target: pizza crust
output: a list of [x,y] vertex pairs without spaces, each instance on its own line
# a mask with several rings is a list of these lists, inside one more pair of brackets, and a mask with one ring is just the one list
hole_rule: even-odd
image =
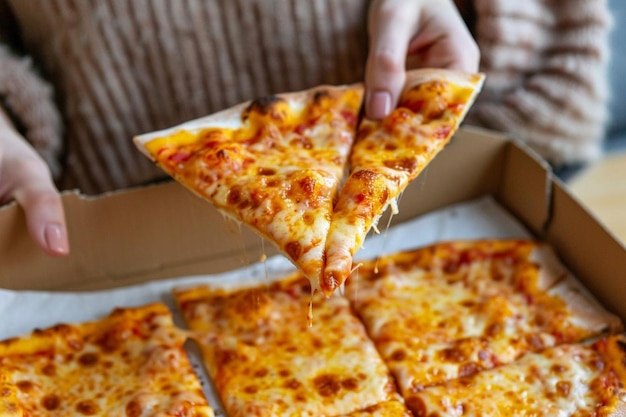
[[145,144],[156,138],[168,136],[182,130],[197,132],[203,129],[214,127],[237,129],[243,126],[241,119],[241,115],[246,108],[250,105],[251,100],[213,114],[196,119],[165,129],[139,135],[134,137],[133,141],[140,151],[148,157],[153,160],[152,156],[146,148]]
[[432,81],[446,81],[461,87],[476,88],[478,94],[485,78],[485,75],[481,73],[467,73],[448,69],[426,68],[409,71],[406,74],[405,86],[403,93],[415,86],[424,83]]
[[569,272],[564,279],[548,291],[548,294],[558,297],[566,304],[568,309],[572,314],[572,320],[576,326],[595,333],[614,333],[624,331],[623,325],[619,317],[606,310]]
[[134,136],[133,141],[140,151],[151,159],[153,159],[145,146],[147,143],[156,138],[169,136],[180,131],[187,131],[196,133],[204,129],[211,128],[238,129],[244,126],[242,116],[249,107],[254,103],[269,97],[276,97],[284,100],[296,111],[301,110],[313,95],[321,91],[340,91],[345,88],[358,87],[362,85],[357,83],[352,85],[337,86],[323,85],[314,87],[303,91],[283,93],[254,100],[250,100],[212,114],[199,118],[165,129]]
[[530,256],[530,261],[537,263],[540,267],[538,280],[537,284],[540,290],[545,291],[550,295],[560,298],[572,313],[574,324],[586,330],[599,333],[608,332],[615,333],[623,330],[623,325],[619,317],[607,311],[573,275],[561,262],[552,248],[544,243],[535,248]]

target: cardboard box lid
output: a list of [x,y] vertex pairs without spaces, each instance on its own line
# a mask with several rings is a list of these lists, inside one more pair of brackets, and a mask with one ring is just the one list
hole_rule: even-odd
[[[116,287],[178,276],[221,272],[240,267],[258,260],[264,251],[269,255],[276,253],[273,247],[247,228],[227,220],[214,208],[173,181],[163,184],[117,192],[93,199],[68,192],[63,197],[67,217],[72,255],[66,258],[49,258],[36,247],[28,235],[21,209],[13,204],[0,208],[0,287],[8,289],[81,290]],[[393,220],[398,223],[441,207],[490,194],[514,214],[538,237],[552,244],[565,262],[608,308],[626,317],[626,304],[621,305],[622,294],[626,293],[626,250],[576,201],[570,196],[559,181],[554,179],[547,165],[522,145],[502,135],[476,129],[461,129],[451,143],[404,193],[399,205],[400,212]]]

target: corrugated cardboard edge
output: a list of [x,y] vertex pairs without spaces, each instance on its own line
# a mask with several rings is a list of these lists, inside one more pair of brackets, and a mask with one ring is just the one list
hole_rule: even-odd
[[578,278],[582,283],[604,306],[626,320],[626,247],[604,226],[574,197],[560,181],[552,181],[552,215],[545,231],[545,240],[554,246],[560,256],[568,267]]
[[543,237],[551,220],[552,206],[552,184],[554,177],[550,165],[524,143],[513,138],[508,138],[511,144],[508,148],[498,194],[498,199],[539,238]]
[[[22,211],[17,205],[7,206],[0,211],[0,287],[11,289],[36,289],[53,290],[109,288],[175,276],[198,273],[227,271],[257,261],[260,256],[261,239],[254,233],[227,220],[215,209],[174,182],[161,184],[107,194],[101,197],[85,197],[73,192],[64,193],[63,202],[66,213],[72,254],[65,258],[52,258],[45,255],[33,244],[27,232]],[[268,243],[265,248],[268,255],[275,253]]]

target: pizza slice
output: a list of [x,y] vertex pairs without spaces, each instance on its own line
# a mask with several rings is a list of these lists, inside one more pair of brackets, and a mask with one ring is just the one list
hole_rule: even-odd
[[548,349],[540,353],[529,353],[516,362],[453,381],[415,393],[407,402],[416,416],[503,415],[528,416],[621,416],[626,415],[626,339],[622,336],[612,336],[598,341],[590,345],[564,345]]
[[113,416],[140,416],[155,415],[188,417],[213,416],[213,411],[203,394],[200,383],[183,349],[186,333],[174,327],[169,311],[164,304],[153,304],[142,307],[116,310],[101,320],[74,325],[62,324],[43,330],[35,330],[31,335],[0,341],[0,416],[86,416],[90,415]]
[[525,240],[482,240],[443,242],[415,250],[382,257],[378,260],[364,262],[358,272],[358,279],[348,280],[346,293],[353,307],[365,324],[369,335],[397,381],[401,393],[406,398],[427,387],[511,362],[528,352],[539,351],[552,346],[582,341],[605,333],[623,330],[619,318],[609,313],[589,296],[562,265],[547,245]]
[[324,86],[301,92],[268,97],[241,104],[225,111],[166,130],[139,136],[134,139],[136,145],[170,175],[196,194],[212,203],[224,213],[247,225],[272,242],[309,278],[313,289],[317,289],[323,262],[323,254],[337,189],[344,173],[349,152],[354,139],[357,119],[362,97],[362,87],[357,85],[338,87]]
[[330,229],[326,242],[326,260],[320,289],[327,295],[343,284],[352,271],[352,257],[360,247],[370,229],[375,226],[382,213],[390,206],[396,211],[396,198],[422,171],[449,142],[481,88],[484,76],[480,74],[468,74],[447,70],[422,69],[408,72],[406,84],[396,109],[381,121],[363,119],[358,129],[358,135],[350,157],[350,173],[340,193],[331,221]]
[[[174,291],[184,318],[201,348],[206,366],[229,417],[274,416],[341,416],[360,411],[364,413],[385,410],[405,410],[402,403],[382,405],[391,401],[401,401],[392,378],[361,323],[352,312],[347,299],[343,297],[325,298],[319,291],[311,298],[308,281],[300,273],[261,287],[230,290],[201,287]],[[323,327],[310,327],[306,318],[310,303]]]

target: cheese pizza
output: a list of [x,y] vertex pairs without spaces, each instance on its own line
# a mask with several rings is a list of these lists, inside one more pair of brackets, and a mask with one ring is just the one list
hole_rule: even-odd
[[343,175],[355,133],[358,113],[362,97],[362,86],[355,85],[340,87],[324,86],[301,92],[261,98],[171,129],[135,137],[135,143],[167,173],[195,193],[212,203],[224,213],[247,225],[275,244],[310,280],[313,289],[319,288],[319,278],[323,264],[325,244],[337,190]]
[[583,341],[606,332],[622,331],[621,321],[588,297],[546,245],[524,240],[483,240],[443,242],[424,248],[383,257],[377,261],[364,262],[357,275],[357,279],[348,281],[346,293],[354,308],[365,324],[369,334],[394,376],[404,398],[408,400],[425,388],[511,362],[528,352],[539,351],[552,346]]
[[[407,84],[396,109],[382,121],[363,120],[358,130],[358,141],[354,147],[359,110],[362,103],[362,86],[358,84],[340,87],[321,86],[307,91],[277,95],[248,102],[210,116],[169,129],[139,136],[134,139],[138,147],[167,173],[188,188],[274,243],[309,279],[313,290],[321,289],[328,297],[351,273],[353,254],[359,249],[366,234],[389,205],[393,206],[398,195],[448,143],[481,88],[483,74],[471,75],[448,70],[415,70],[407,74]],[[350,154],[351,168],[345,185],[337,196]]]
[[414,395],[409,402],[416,417],[437,415],[441,417],[466,415],[471,416],[593,416],[616,417],[626,415],[626,390],[624,386],[626,379],[626,339],[622,336],[612,336],[588,345],[563,345],[545,350],[540,353],[529,353],[516,362],[470,376],[451,381],[439,386],[428,388]]
[[31,335],[0,341],[0,415],[4,417],[23,416],[117,416],[134,417],[147,416],[212,417],[214,413],[204,396],[200,384],[183,349],[186,333],[174,327],[169,310],[162,304],[153,304],[138,308],[117,309],[107,317],[96,321],[73,325],[61,324],[42,330],[35,330]]
[[328,295],[345,282],[352,271],[352,257],[361,246],[369,230],[376,225],[382,213],[391,205],[393,212],[397,211],[396,200],[400,194],[424,169],[449,142],[481,88],[484,78],[483,74],[468,74],[447,70],[435,70],[424,69],[408,72],[406,84],[397,106],[387,117],[380,121],[365,119],[360,123],[357,139],[350,155],[350,174],[339,194],[337,205],[334,209],[326,245],[326,260],[321,285],[322,291]]
[[[214,416],[182,344],[190,337],[200,346],[198,359],[204,363],[221,401],[212,396],[210,402],[230,416],[272,416],[387,417],[485,415],[553,416],[623,416],[626,412],[626,340],[620,320],[605,310],[580,286],[547,245],[529,240],[479,240],[443,242],[365,262],[341,293],[327,298],[320,292],[311,295],[308,279],[299,272],[285,277],[273,276],[264,285],[230,288],[201,286],[173,291],[189,331],[175,327],[167,307],[160,303],[118,310],[97,321],[71,325],[61,324],[20,337],[0,342],[0,416],[14,417],[73,416]],[[315,308],[318,325],[311,327],[307,318],[310,309]]]
[[[324,298],[319,292],[311,299],[308,281],[300,273],[265,286],[231,291],[201,287],[175,291],[175,295],[185,320],[201,347],[206,365],[228,415],[232,417],[273,416],[316,416],[369,415],[406,416],[407,412],[399,398],[392,378],[361,323],[351,311],[348,301],[343,297]],[[310,301],[322,326],[310,327],[306,319]]]

